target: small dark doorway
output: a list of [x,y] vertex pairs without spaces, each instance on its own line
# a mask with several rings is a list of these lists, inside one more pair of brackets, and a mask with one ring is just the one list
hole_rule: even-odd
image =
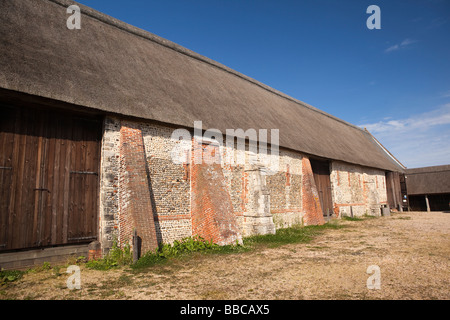
[[324,216],[331,216],[333,213],[333,207],[331,189],[330,170],[330,166],[328,161],[323,161],[315,159],[310,159],[311,164],[315,182]]

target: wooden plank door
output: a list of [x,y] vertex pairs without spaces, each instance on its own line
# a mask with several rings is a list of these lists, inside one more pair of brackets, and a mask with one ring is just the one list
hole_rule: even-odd
[[99,132],[95,129],[100,127],[98,121],[81,118],[73,118],[73,138],[71,142],[71,166],[69,180],[69,194],[68,231],[67,240],[70,242],[78,242],[91,241],[96,238],[99,177],[98,173],[100,160],[99,157]]
[[386,172],[385,175],[386,186],[388,205],[389,203],[390,208],[397,209],[401,210],[400,209],[402,205],[402,194],[400,182],[400,174],[397,172]]
[[331,190],[330,170],[328,161],[321,161],[313,159],[310,159],[311,164],[317,189],[319,194],[319,197],[324,217],[325,216],[333,214],[333,208]]
[[[14,198],[11,197],[11,191],[13,184],[13,151],[18,149],[13,147],[19,142],[14,140],[14,130],[16,119],[14,109],[10,108],[2,108],[2,117],[0,117],[0,199],[0,250],[4,250],[8,248],[8,241],[12,231],[11,225],[9,225],[12,219],[12,214],[9,210],[11,202],[14,202]],[[16,153],[15,158],[19,157]]]
[[36,186],[36,179],[38,164],[38,157],[40,140],[38,134],[40,128],[36,113],[32,111],[25,113],[20,112],[14,108],[2,108],[1,111],[2,116],[0,122],[0,150],[2,166],[2,179],[0,187],[2,198],[0,212],[0,221],[1,237],[0,250],[4,250],[29,247],[33,246],[33,231],[35,220],[35,203],[37,199],[35,190]]
[[[33,108],[0,106],[1,117],[0,126],[0,251],[32,248],[83,242],[95,239],[97,235],[98,175],[101,131],[101,123],[90,117],[80,117],[73,114]],[[90,178],[84,177],[87,170]],[[81,175],[81,179],[73,174]]]

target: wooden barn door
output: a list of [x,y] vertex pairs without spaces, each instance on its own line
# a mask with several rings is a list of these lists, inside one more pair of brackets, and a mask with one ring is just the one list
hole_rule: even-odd
[[386,186],[388,205],[389,203],[390,208],[400,210],[402,207],[402,195],[400,181],[400,174],[397,172],[386,172],[385,176],[386,182]]
[[101,122],[87,117],[81,117],[71,114],[39,109],[0,106],[0,184],[0,251],[41,247],[91,241],[97,237],[98,174],[101,130]]
[[311,164],[317,189],[319,195],[320,201],[324,216],[331,215],[333,214],[333,208],[331,190],[330,170],[328,161],[321,161],[313,159],[310,159]]

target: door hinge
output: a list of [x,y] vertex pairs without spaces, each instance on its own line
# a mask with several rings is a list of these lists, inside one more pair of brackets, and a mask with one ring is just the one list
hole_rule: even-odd
[[79,174],[94,175],[98,175],[98,173],[97,172],[81,171],[70,171],[71,174]]

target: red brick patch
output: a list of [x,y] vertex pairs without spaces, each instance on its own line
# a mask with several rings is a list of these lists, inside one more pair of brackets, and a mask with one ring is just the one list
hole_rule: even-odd
[[[237,223],[236,217],[233,212],[232,202],[227,188],[221,165],[214,163],[206,163],[205,158],[202,164],[191,164],[191,197],[192,235],[198,235],[207,240],[212,241],[220,245],[232,244],[241,239],[241,235]],[[217,146],[200,144],[194,140],[194,148],[202,148],[203,155],[207,157],[209,154],[213,157],[217,156],[218,152],[214,150]]]
[[158,245],[154,221],[146,159],[142,131],[128,123],[122,123],[120,134],[120,177],[119,181],[120,197],[119,234],[119,238],[122,245],[131,240],[133,233],[135,227],[138,235],[142,241],[141,251],[144,252],[155,249]]

